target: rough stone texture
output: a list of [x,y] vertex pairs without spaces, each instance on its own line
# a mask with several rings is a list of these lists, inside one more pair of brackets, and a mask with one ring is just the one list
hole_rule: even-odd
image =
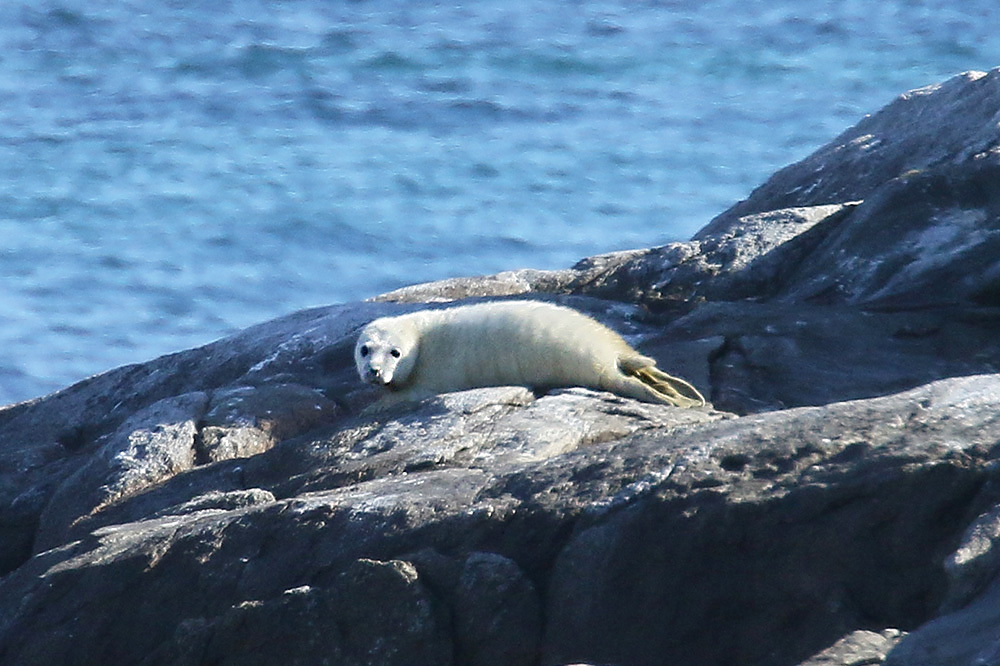
[[864,630],[853,632],[830,647],[802,663],[801,666],[865,666],[882,663],[885,659],[887,654],[899,641],[901,634],[898,630],[888,629],[878,633]]
[[[45,398],[0,409],[0,664],[445,664],[565,666],[569,664],[950,665],[1000,664],[1000,231],[1000,70],[969,74],[905,95],[802,162],[786,168],[688,242],[597,256],[562,271],[522,271],[408,287],[371,302],[301,311],[203,347],[105,373]],[[350,354],[357,329],[375,317],[451,300],[516,296],[555,300],[591,313],[707,394],[715,405],[698,411],[651,405],[580,388],[536,394],[521,386],[451,393],[374,415],[363,410],[376,396],[355,378]]]

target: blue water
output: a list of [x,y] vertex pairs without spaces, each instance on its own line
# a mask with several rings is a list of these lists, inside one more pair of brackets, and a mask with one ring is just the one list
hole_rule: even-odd
[[422,0],[238,0],[226,1],[34,0],[0,5],[0,404],[38,396],[100,371],[211,341],[242,327],[308,306],[362,299],[405,284],[523,267],[562,268],[587,255],[684,239],[787,163],[800,159],[900,93],[967,70],[1000,66],[1000,13],[994,0],[932,1],[699,0],[570,2],[483,0],[455,7]]

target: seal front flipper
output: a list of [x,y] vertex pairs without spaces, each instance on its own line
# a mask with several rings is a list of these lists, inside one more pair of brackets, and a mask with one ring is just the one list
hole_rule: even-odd
[[362,409],[360,413],[361,417],[390,417],[414,409],[424,400],[435,395],[430,392],[401,391],[387,394]]

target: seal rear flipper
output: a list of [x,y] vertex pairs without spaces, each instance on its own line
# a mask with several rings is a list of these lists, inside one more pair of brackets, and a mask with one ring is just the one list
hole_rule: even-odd
[[637,353],[634,353],[627,356],[623,355],[618,358],[617,364],[620,370],[627,375],[633,376],[637,376],[638,371],[655,366],[656,362],[655,360]]
[[645,357],[640,356],[624,358],[619,361],[619,366],[625,374],[635,377],[661,396],[664,402],[681,407],[701,407],[705,405],[705,399],[697,389],[686,381],[668,374],[660,370],[653,365],[652,360]]

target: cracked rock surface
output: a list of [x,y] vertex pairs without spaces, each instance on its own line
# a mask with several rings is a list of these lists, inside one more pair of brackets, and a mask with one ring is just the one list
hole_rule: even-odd
[[[1000,663],[1000,475],[1000,71],[967,74],[899,98],[799,164],[789,166],[685,243],[592,257],[565,271],[521,271],[407,287],[377,300],[296,312],[201,348],[110,371],[42,399],[0,409],[0,664],[525,664],[966,665]],[[713,404],[688,411],[577,388],[535,393],[522,386],[455,392],[375,414],[363,410],[376,396],[356,379],[351,354],[357,329],[376,317],[456,300],[511,297],[551,299],[584,311],[616,329],[668,371],[691,380]]]

